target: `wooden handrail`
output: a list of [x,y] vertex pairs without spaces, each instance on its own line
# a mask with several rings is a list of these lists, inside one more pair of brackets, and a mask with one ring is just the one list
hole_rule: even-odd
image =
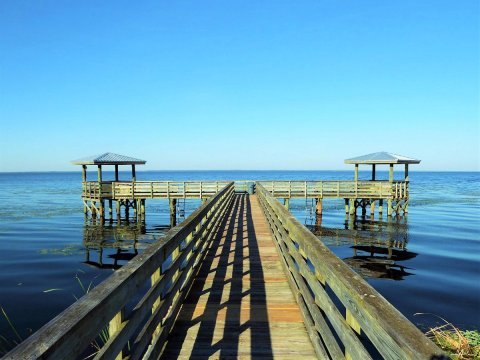
[[[433,355],[442,354],[441,350],[362,278],[352,270],[294,217],[262,186],[260,181],[256,183],[257,194],[271,229],[293,292],[302,311],[306,327],[318,356],[324,358],[370,359],[374,357],[369,346],[364,345],[368,340],[384,359],[430,359]],[[330,295],[332,291],[341,303],[340,308],[336,299]]]
[[258,182],[275,197],[285,197],[289,198],[293,197],[322,198],[354,198],[381,199],[408,198],[408,192],[402,191],[400,198],[395,188],[405,186],[405,182],[399,181],[391,183],[387,181],[345,181],[258,181]]
[[[403,181],[396,181],[392,183],[385,181],[340,181],[258,181],[276,197],[321,198],[356,198],[379,199],[408,199],[407,183]],[[224,186],[229,182],[205,181],[172,182],[168,181],[144,181],[126,182],[102,182],[101,189],[98,182],[84,182],[82,194],[84,199],[91,199],[95,200],[101,198],[119,200],[129,199],[168,198],[205,198],[217,193],[219,185]],[[236,188],[246,190],[248,181],[238,181]]]
[[[109,331],[109,339],[94,357],[98,359],[112,359],[126,355],[133,359],[142,357],[155,359],[161,350],[194,276],[201,260],[218,224],[230,205],[234,195],[234,187],[232,181],[196,210],[179,226],[172,229],[162,238],[133,259],[15,348],[5,356],[4,360],[29,359],[74,359],[84,353],[91,343],[108,325]],[[151,287],[131,311],[125,305],[135,296],[142,295],[140,291],[151,277]],[[127,348],[127,342],[130,348],[127,354],[122,352]]]

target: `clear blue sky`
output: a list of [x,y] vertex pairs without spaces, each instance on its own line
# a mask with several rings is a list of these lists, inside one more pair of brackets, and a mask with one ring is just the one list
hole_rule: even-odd
[[145,169],[348,169],[342,159],[377,151],[389,151],[423,159],[417,170],[479,170],[479,0],[314,1],[39,1],[1,0],[0,8],[0,171],[57,170],[77,170],[69,160],[109,151],[149,160]]

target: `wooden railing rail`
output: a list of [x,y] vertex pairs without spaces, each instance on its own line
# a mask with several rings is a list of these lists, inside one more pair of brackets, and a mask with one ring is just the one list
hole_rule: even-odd
[[[257,194],[271,229],[293,292],[301,309],[306,327],[319,358],[371,359],[380,356],[386,359],[430,359],[432,355],[441,354],[441,350],[436,346],[418,329],[364,280],[344,263],[280,204],[261,183],[257,182]],[[277,189],[278,182],[273,185]]]
[[258,181],[262,186],[276,197],[285,197],[289,198],[294,197],[321,198],[359,198],[382,199],[401,199],[408,198],[408,182],[396,181],[392,183],[385,181]]
[[[82,186],[82,197],[85,199],[108,199],[119,200],[139,198],[144,199],[149,199],[158,198],[162,199],[171,198],[208,198],[217,192],[229,183],[229,181],[160,181],[102,182],[101,185],[97,182],[91,181],[89,182],[84,182]],[[249,189],[249,184],[253,184],[255,181],[242,180],[240,181],[235,181],[235,191],[240,192],[247,192]]]
[[[130,359],[157,358],[163,347],[172,325],[195,275],[206,248],[217,229],[234,196],[234,182],[228,184],[189,216],[181,225],[170,230],[166,236],[148,248],[52,320],[6,355],[4,359],[75,359],[86,354],[91,344],[107,326],[110,338],[95,355],[95,359],[115,359],[126,357]],[[141,296],[141,300],[132,309],[125,307],[132,299]],[[147,293],[141,292],[149,282],[150,284]]]

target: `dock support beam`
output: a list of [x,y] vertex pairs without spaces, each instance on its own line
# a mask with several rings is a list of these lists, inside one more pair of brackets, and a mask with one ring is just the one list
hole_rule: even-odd
[[116,203],[116,213],[117,223],[120,223],[121,211],[121,200],[117,200]]
[[388,199],[387,202],[387,216],[390,217],[393,215],[393,201],[392,199]]
[[321,198],[317,198],[316,201],[316,215],[320,215],[321,216],[323,211],[323,207],[322,200]]
[[288,198],[284,198],[284,206],[285,206],[288,211],[289,209],[289,203],[290,199]]
[[141,199],[141,221],[144,222],[145,220],[145,199]]
[[111,199],[108,200],[108,204],[109,220],[112,221],[113,221],[113,200]]
[[351,216],[355,216],[356,214],[355,199],[349,199],[349,213]]
[[349,212],[349,199],[345,198],[344,200],[345,204],[345,214],[347,214],[348,216]]
[[170,225],[171,227],[175,227],[176,225],[176,208],[177,200],[175,199],[169,199],[170,215]]

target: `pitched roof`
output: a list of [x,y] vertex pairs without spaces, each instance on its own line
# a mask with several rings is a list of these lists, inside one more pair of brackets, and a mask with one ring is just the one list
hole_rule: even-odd
[[416,159],[400,155],[387,152],[378,152],[351,158],[344,161],[347,164],[417,164],[421,161]]
[[147,161],[135,158],[108,152],[100,155],[91,156],[84,158],[72,161],[73,164],[78,165],[122,165],[141,164],[145,164]]

